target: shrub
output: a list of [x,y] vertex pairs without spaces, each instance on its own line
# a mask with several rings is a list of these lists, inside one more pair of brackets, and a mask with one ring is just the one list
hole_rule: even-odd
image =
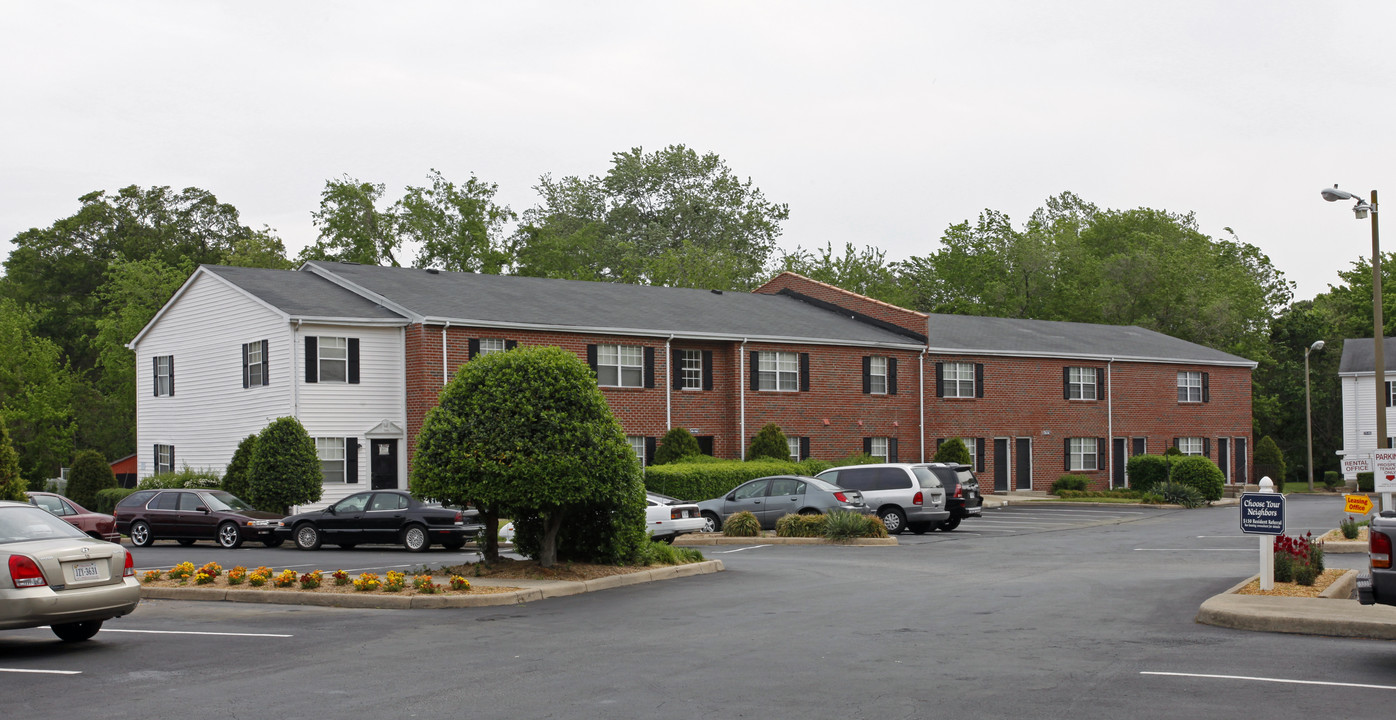
[[209,469],[193,469],[186,467],[178,471],[149,476],[138,483],[137,489],[175,489],[179,488],[198,489],[213,489],[221,487],[221,478],[217,472]]
[[704,559],[701,552],[691,548],[675,547],[667,543],[651,540],[641,553],[640,565],[678,565],[699,562]]
[[282,417],[270,423],[259,434],[253,450],[248,473],[248,496],[243,499],[260,509],[273,512],[284,512],[287,507],[317,501],[322,497],[323,477],[314,441],[295,417]]
[[726,536],[739,537],[756,537],[760,535],[761,530],[759,522],[753,513],[743,511],[735,514],[728,518],[722,527],[722,531]]
[[950,438],[939,445],[933,458],[933,462],[968,464],[973,460],[968,450],[961,438]]
[[70,470],[66,495],[76,503],[89,508],[95,505],[97,492],[104,489],[117,487],[118,483],[109,465],[100,453],[94,450],[85,450],[78,453]]
[[1143,498],[1144,492],[1130,488],[1116,488],[1109,490],[1088,490],[1084,491],[1062,490],[1055,492],[1058,496],[1065,499],[1076,498],[1121,498],[1132,499]]
[[249,472],[252,456],[255,449],[257,438],[257,434],[251,434],[242,440],[238,445],[226,468],[222,481],[222,489],[235,496],[244,499],[249,496]]
[[27,502],[25,492],[28,488],[28,484],[21,476],[18,455],[13,446],[7,429],[4,422],[0,419],[0,500],[11,500],[21,502]]
[[1286,553],[1275,553],[1274,563],[1273,578],[1276,582],[1293,582],[1295,565],[1293,557]]
[[1201,493],[1194,487],[1177,482],[1166,482],[1153,488],[1153,492],[1157,493],[1162,499],[1162,503],[1179,505],[1186,508],[1195,508],[1205,505],[1205,500]]
[[1197,489],[1206,501],[1221,500],[1225,480],[1224,473],[1209,459],[1202,456],[1187,456],[1172,459],[1171,479],[1172,483],[1181,483]]
[[1294,582],[1300,585],[1307,586],[1313,586],[1319,573],[1312,565],[1297,566],[1294,570]]
[[1323,478],[1323,483],[1326,488],[1331,489],[1335,489],[1343,484],[1342,474],[1340,472],[1331,470],[1329,471],[1325,471]]
[[676,427],[671,429],[663,436],[653,459],[654,465],[661,465],[679,461],[685,458],[702,454],[697,441],[686,428]]
[[827,518],[823,515],[809,515],[787,514],[778,519],[776,525],[776,536],[781,537],[824,537],[825,529]]
[[1361,472],[1357,474],[1358,491],[1362,492],[1374,492],[1374,472]]
[[798,463],[763,459],[758,461],[720,460],[701,460],[696,462],[691,458],[686,458],[681,462],[646,468],[645,486],[653,491],[683,499],[696,501],[723,496],[742,483],[761,477],[786,474],[812,475],[830,467],[825,461],[809,460]]
[[1162,455],[1169,457],[1175,457],[1183,455],[1180,449],[1176,447],[1168,447]]
[[1339,528],[1344,538],[1350,540],[1357,538],[1359,534],[1359,526],[1356,519],[1349,515],[1346,519],[1340,522]]
[[134,488],[109,488],[98,491],[96,494],[93,505],[87,506],[89,510],[102,513],[112,514],[118,502],[136,491]]
[[1286,465],[1282,451],[1271,436],[1266,435],[1257,443],[1254,458],[1257,473],[1264,476],[1268,475],[1278,484],[1283,484],[1286,474]]
[[880,518],[874,516],[842,510],[836,510],[825,515],[825,528],[824,537],[836,541],[844,541],[857,538],[884,538],[889,536]]
[[1057,479],[1051,487],[1050,494],[1058,494],[1061,490],[1078,491],[1087,491],[1087,478],[1078,475],[1068,474],[1064,474]]
[[787,438],[779,426],[773,423],[768,423],[757,433],[750,446],[746,457],[750,460],[757,460],[763,458],[788,461],[791,455]]
[[1166,482],[1169,477],[1169,459],[1163,456],[1148,454],[1140,454],[1129,458],[1127,462],[1127,470],[1131,487],[1146,493],[1157,485]]

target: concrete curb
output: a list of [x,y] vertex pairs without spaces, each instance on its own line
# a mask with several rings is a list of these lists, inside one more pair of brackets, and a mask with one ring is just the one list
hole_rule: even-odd
[[553,581],[519,580],[517,584],[531,586],[510,592],[475,595],[398,595],[377,591],[369,593],[317,593],[307,591],[172,587],[141,587],[141,599],[200,601],[213,601],[369,609],[427,609],[483,607],[522,604],[548,598],[561,597],[599,590],[724,571],[725,567],[719,559],[678,566],[668,566],[632,573],[609,576],[588,581]]
[[1370,545],[1366,542],[1342,540],[1332,540],[1323,542],[1324,553],[1367,553]]
[[1258,577],[1250,576],[1224,593],[1212,597],[1203,603],[1196,618],[1197,623],[1242,630],[1390,640],[1396,640],[1396,607],[1380,605],[1365,606],[1350,598],[1358,572],[1350,569],[1319,598],[1303,598],[1239,595],[1235,592]]
[[900,544],[896,537],[880,538],[859,538],[846,541],[835,541],[824,538],[802,538],[769,536],[753,537],[726,537],[719,533],[713,534],[686,534],[674,539],[673,546],[748,545],[832,545],[855,546],[895,546]]

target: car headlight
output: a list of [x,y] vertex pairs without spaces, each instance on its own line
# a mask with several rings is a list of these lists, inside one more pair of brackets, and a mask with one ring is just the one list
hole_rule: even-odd
[[270,527],[276,525],[280,525],[281,523],[271,520],[249,520],[246,524],[251,527]]

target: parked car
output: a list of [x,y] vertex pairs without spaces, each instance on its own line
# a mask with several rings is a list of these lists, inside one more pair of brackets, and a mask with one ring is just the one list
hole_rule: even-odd
[[1372,516],[1369,522],[1369,572],[1367,576],[1359,576],[1357,580],[1357,588],[1359,603],[1366,605],[1381,604],[1396,605],[1396,566],[1392,565],[1393,555],[1393,543],[1396,539],[1396,511],[1386,510],[1377,515]]
[[817,477],[846,489],[859,491],[868,507],[881,518],[889,534],[899,534],[908,528],[917,534],[924,534],[938,524],[951,519],[951,513],[945,508],[946,494],[941,482],[931,469],[907,463],[888,463],[835,467],[820,473]]
[[698,505],[657,493],[647,492],[647,502],[646,517],[648,531],[655,540],[670,541],[683,534],[703,531],[707,524]]
[[979,485],[970,465],[954,463],[930,463],[921,465],[928,468],[940,479],[946,494],[946,508],[952,513],[950,518],[936,525],[937,529],[944,531],[954,531],[964,518],[982,516],[983,497],[979,489]]
[[26,503],[0,501],[0,630],[47,626],[62,640],[68,642],[87,640],[96,634],[106,620],[126,615],[136,609],[140,599],[140,588],[135,576],[132,554],[117,544],[91,538],[67,522],[40,508]]
[[705,521],[704,532],[719,532],[728,518],[737,512],[748,511],[754,514],[764,529],[773,529],[778,519],[787,514],[820,514],[835,510],[846,510],[866,514],[871,512],[859,492],[846,489],[816,477],[800,476],[771,476],[750,481],[738,486],[724,496],[697,503]]
[[234,549],[240,547],[244,541],[259,541],[268,547],[278,547],[283,540],[275,535],[277,523],[285,515],[258,510],[232,494],[219,490],[164,489],[137,491],[119,501],[114,510],[118,532],[129,536],[135,547],[148,547],[157,540],[172,539],[187,547],[200,540],[214,540],[223,548]]
[[408,551],[423,552],[434,542],[449,550],[458,550],[484,526],[476,521],[475,511],[462,511],[424,502],[401,490],[377,490],[355,493],[322,510],[301,513],[280,519],[276,528],[278,538],[291,538],[300,550],[317,550],[324,542],[348,549],[360,544],[402,544]]
[[26,492],[30,503],[42,508],[63,519],[89,536],[97,539],[119,543],[121,535],[116,529],[115,518],[111,515],[89,511],[64,496],[47,492]]

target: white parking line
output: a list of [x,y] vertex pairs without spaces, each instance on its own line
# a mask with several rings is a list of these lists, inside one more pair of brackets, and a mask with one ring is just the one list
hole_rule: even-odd
[[1166,676],[1211,679],[1224,679],[1289,684],[1312,685],[1359,688],[1391,690],[1396,690],[1396,686],[1308,680],[1282,679],[1263,677],[1210,674],[1141,671],[1140,675]]
[[343,571],[347,573],[352,572],[363,572],[371,570],[398,568],[406,568],[415,567],[414,565],[406,564],[402,564],[400,565],[387,565],[367,567],[363,568],[346,569]]
[[81,674],[81,671],[42,670],[32,669],[4,668],[0,668],[0,672],[15,673],[40,674],[69,675],[74,675]]
[[763,548],[772,546],[768,544],[764,544],[762,545],[742,547],[733,550],[723,551],[716,551],[712,554],[729,554],[746,550]]
[[1014,514],[1033,512],[1064,514],[1072,513],[1085,514],[1133,515],[1139,515],[1146,514],[1142,511],[1114,510],[1082,509],[1074,508],[1063,508],[1059,509],[1055,508],[1034,508],[1030,509],[1016,509],[1008,511]]
[[290,638],[295,636],[288,634],[248,633],[215,632],[203,631],[181,631],[159,630],[119,629],[106,628],[101,631],[105,634],[110,633],[157,634],[210,636],[247,637]]
[[1243,549],[1237,548],[1134,548],[1134,551],[1149,551],[1172,552],[1188,552],[1205,551],[1228,552],[1249,552],[1253,553],[1257,552],[1256,548]]

